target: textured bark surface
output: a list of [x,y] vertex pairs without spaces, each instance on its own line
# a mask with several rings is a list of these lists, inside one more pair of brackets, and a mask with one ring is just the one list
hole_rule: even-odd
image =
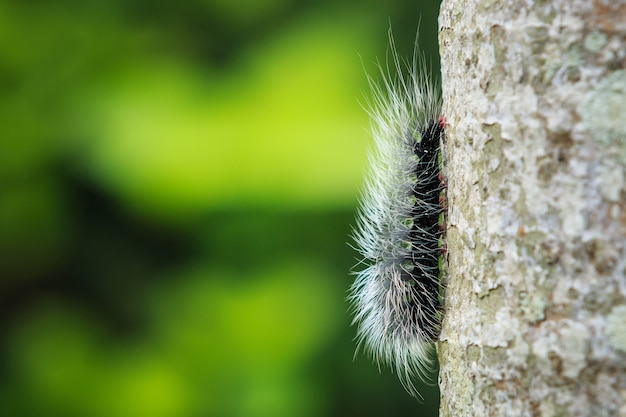
[[448,277],[443,329],[438,348],[440,362],[441,416],[626,416],[626,69],[626,3],[609,1],[481,1],[443,0],[440,16],[440,44],[444,108],[447,125],[448,205]]

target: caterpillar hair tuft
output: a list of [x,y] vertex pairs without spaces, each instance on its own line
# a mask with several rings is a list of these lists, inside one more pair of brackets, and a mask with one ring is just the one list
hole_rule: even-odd
[[395,371],[407,391],[414,396],[420,396],[413,382],[415,376],[425,379],[433,364],[433,343],[438,337],[440,330],[441,303],[440,262],[444,249],[443,239],[445,196],[445,189],[442,178],[442,142],[444,138],[444,120],[441,114],[442,103],[436,83],[427,72],[424,57],[416,49],[411,62],[402,61],[398,56],[390,33],[391,57],[385,68],[379,65],[382,81],[376,82],[368,75],[372,98],[366,100],[366,108],[371,118],[374,148],[369,154],[370,170],[367,176],[353,235],[361,260],[349,297],[354,309],[354,322],[357,326],[358,350],[361,345],[371,352],[375,361],[389,364]]

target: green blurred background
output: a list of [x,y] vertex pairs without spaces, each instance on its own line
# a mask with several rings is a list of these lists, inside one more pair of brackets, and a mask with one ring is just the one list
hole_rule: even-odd
[[347,245],[366,160],[369,120],[360,105],[367,90],[365,71],[375,72],[374,60],[388,53],[387,31],[391,21],[400,54],[410,55],[419,23],[422,50],[437,63],[436,40],[438,2],[391,0],[193,0],[177,2],[137,0],[4,0],[0,6],[0,415],[77,417],[332,416],[437,415],[437,387],[423,386],[424,404],[409,397],[389,369],[379,369],[362,352],[353,360],[355,346],[346,297],[356,253]]

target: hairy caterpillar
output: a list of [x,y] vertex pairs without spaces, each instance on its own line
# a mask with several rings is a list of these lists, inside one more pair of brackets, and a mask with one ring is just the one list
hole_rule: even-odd
[[369,159],[371,168],[366,180],[354,235],[363,268],[358,273],[349,296],[355,311],[353,324],[357,324],[358,346],[364,345],[373,355],[375,361],[388,363],[396,372],[404,387],[414,396],[419,395],[413,383],[414,375],[423,378],[432,364],[433,341],[439,336],[441,311],[440,290],[440,261],[443,250],[443,222],[445,195],[441,172],[442,160],[441,143],[444,138],[444,120],[441,116],[441,99],[435,84],[426,71],[424,58],[416,50],[411,63],[405,63],[399,59],[390,34],[392,59],[385,69],[379,65],[383,81],[377,83],[368,75],[373,98],[366,102],[371,121],[375,145]]

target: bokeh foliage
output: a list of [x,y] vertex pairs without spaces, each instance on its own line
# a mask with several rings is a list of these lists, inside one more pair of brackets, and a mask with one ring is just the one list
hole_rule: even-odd
[[382,1],[262,0],[119,1],[8,0],[0,3],[0,312],[0,414],[10,416],[116,417],[426,415],[436,413],[436,389],[423,387],[428,401],[422,405],[407,396],[389,370],[381,372],[361,353],[353,363],[354,341],[345,296],[355,255],[347,244],[364,167],[368,120],[359,104],[367,87],[363,69],[375,72],[374,57],[385,58],[390,20],[400,52],[409,55],[421,15],[421,46],[429,56],[436,50],[436,2]]

